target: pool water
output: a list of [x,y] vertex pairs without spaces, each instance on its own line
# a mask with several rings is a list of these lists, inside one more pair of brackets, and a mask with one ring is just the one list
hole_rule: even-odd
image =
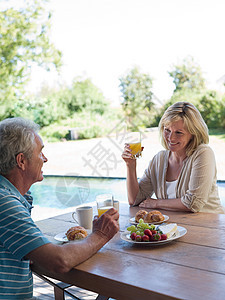
[[114,199],[117,199],[122,202],[127,201],[126,183],[126,179],[118,179],[79,177],[66,177],[62,176],[54,177],[50,176],[45,178],[42,182],[35,183],[30,190],[34,199],[34,205],[37,205],[41,207],[53,207],[59,209],[65,209],[69,207],[72,207],[91,202],[95,202],[96,195],[103,193],[110,193],[114,195]]
[[[46,176],[42,182],[36,183],[30,189],[32,193],[34,200],[34,205],[37,205],[41,207],[49,207],[58,209],[62,210],[67,208],[76,206],[87,203],[94,202],[97,194],[104,193],[109,193],[113,194],[115,199],[117,199],[122,202],[127,202],[126,179],[124,178],[109,178],[75,177],[53,176]],[[223,205],[225,206],[225,181],[218,181],[219,192],[220,198]]]
[[219,181],[217,182],[219,193],[220,199],[222,203],[223,206],[225,206],[225,181]]

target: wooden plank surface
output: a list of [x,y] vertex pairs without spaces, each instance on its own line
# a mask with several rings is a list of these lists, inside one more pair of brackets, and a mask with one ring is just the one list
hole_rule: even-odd
[[[108,296],[117,299],[151,299],[168,299],[172,298],[177,299],[215,299],[214,296],[217,295],[217,299],[225,299],[224,280],[224,275],[193,268],[185,267],[181,265],[159,261],[140,256],[134,258],[133,254],[121,253],[103,248],[103,249],[91,258],[84,262],[68,273],[63,275],[58,275],[57,279],[74,284],[82,288],[87,288],[102,295]],[[48,272],[46,275],[51,276]]]

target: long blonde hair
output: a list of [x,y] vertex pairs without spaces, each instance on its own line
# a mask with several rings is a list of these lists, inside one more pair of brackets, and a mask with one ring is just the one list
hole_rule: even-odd
[[162,146],[168,150],[168,147],[163,135],[164,127],[172,123],[180,120],[184,120],[184,125],[186,129],[192,136],[191,140],[187,146],[186,151],[187,156],[190,156],[196,149],[200,144],[209,144],[209,139],[208,128],[200,113],[196,107],[192,104],[188,102],[177,102],[167,108],[162,117],[159,124],[159,130],[160,138]]

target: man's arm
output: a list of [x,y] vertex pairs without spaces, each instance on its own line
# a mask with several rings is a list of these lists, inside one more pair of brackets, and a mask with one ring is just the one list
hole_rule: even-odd
[[56,245],[51,243],[43,245],[32,251],[25,257],[31,260],[34,264],[38,264],[43,268],[51,272],[56,273],[63,273],[67,272],[77,265],[86,260],[96,253],[99,250],[118,232],[119,228],[118,221],[119,215],[117,211],[113,208],[112,208],[101,216],[99,219],[95,219],[93,223],[93,233],[86,237],[85,239],[75,243],[71,242],[66,244],[60,245]]

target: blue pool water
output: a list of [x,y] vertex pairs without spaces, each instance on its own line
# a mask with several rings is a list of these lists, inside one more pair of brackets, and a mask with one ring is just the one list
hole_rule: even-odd
[[[41,207],[52,207],[60,209],[65,209],[69,207],[73,207],[81,204],[86,203],[94,202],[97,194],[104,193],[110,193],[114,195],[114,198],[119,200],[122,202],[127,202],[126,179],[106,178],[73,177],[56,176],[47,176],[42,182],[36,183],[31,187],[31,191],[34,198],[34,205],[37,205]],[[222,204],[225,206],[225,181],[218,181],[219,192]]]
[[110,193],[114,195],[114,198],[120,200],[121,202],[125,202],[127,198],[126,185],[126,179],[118,179],[79,177],[66,177],[62,176],[56,177],[50,176],[45,178],[42,182],[35,183],[30,189],[34,199],[34,205],[37,205],[41,207],[52,207],[60,209],[65,209],[69,207],[73,207],[81,204],[86,203],[94,202],[97,194],[104,193]]

